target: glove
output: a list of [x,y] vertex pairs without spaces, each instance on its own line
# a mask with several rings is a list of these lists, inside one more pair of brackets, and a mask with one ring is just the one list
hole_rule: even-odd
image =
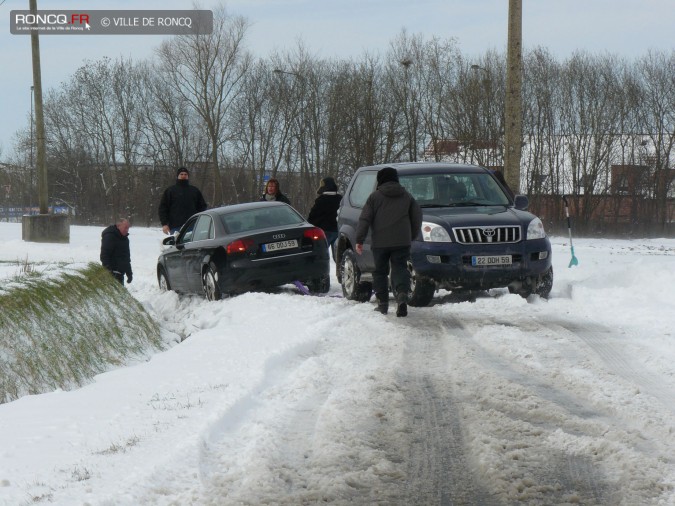
[[133,279],[133,275],[130,273],[128,273],[127,276],[127,283],[131,283]]

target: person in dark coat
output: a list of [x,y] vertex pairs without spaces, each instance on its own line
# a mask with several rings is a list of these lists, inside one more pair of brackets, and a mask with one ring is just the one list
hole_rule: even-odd
[[343,196],[339,194],[335,180],[331,177],[325,177],[321,181],[317,194],[320,195],[316,198],[308,216],[307,221],[323,230],[334,259],[335,259],[334,248],[334,244],[338,236],[337,219],[337,213]]
[[280,186],[278,180],[274,178],[270,178],[266,183],[265,190],[263,194],[260,199],[260,201],[278,201],[283,202],[290,205],[290,201],[280,190]]
[[115,224],[109,226],[103,230],[101,237],[101,243],[100,260],[103,266],[124,286],[124,276],[126,275],[127,283],[131,283],[133,278],[130,258],[129,235],[130,222],[126,219],[121,219]]
[[388,310],[389,290],[388,278],[391,264],[391,284],[396,292],[397,316],[402,317],[407,316],[407,306],[410,287],[410,275],[407,266],[410,256],[411,241],[420,233],[423,216],[421,208],[414,198],[400,185],[397,170],[391,167],[385,167],[377,172],[377,188],[368,198],[360,215],[356,233],[356,253],[362,254],[364,241],[369,229],[372,231],[371,244],[375,265],[373,276],[373,288],[378,301],[377,311],[386,314]]
[[165,234],[173,234],[193,215],[207,209],[207,205],[199,189],[189,184],[189,171],[184,167],[180,167],[177,172],[177,179],[176,184],[167,188],[163,193],[159,206],[159,216],[162,227]]

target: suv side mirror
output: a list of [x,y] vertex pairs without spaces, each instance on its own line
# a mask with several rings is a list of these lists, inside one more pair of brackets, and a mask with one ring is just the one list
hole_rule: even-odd
[[529,200],[527,196],[523,195],[516,195],[514,199],[514,206],[516,209],[523,210],[527,210],[527,209],[529,205]]
[[163,239],[162,244],[165,245],[175,245],[175,236],[172,235]]

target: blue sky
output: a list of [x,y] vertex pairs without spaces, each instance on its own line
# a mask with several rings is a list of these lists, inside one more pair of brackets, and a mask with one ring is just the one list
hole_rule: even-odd
[[[490,49],[504,50],[506,45],[508,0],[308,0],[231,0],[225,3],[230,13],[245,16],[251,24],[248,36],[249,49],[263,57],[276,50],[293,49],[300,39],[313,54],[325,57],[360,57],[367,51],[371,53],[386,51],[389,44],[404,28],[410,33],[456,39],[464,55],[479,55]],[[539,46],[547,47],[556,57],[564,58],[579,50],[600,53],[608,52],[628,57],[642,56],[650,49],[672,50],[675,46],[675,11],[670,0],[523,0],[523,45],[526,50]],[[0,7],[0,95],[4,114],[0,127],[0,160],[11,151],[14,132],[27,124],[30,107],[30,87],[32,83],[29,36],[10,35],[9,24],[10,10],[28,9],[28,0],[6,0]],[[163,37],[110,35],[83,38],[76,36],[41,36],[42,81],[45,92],[66,80],[86,59],[94,60],[107,56],[114,58],[122,56],[140,59],[150,56]],[[88,9],[189,9],[194,6],[191,0],[103,0],[84,2],[57,0],[38,0],[39,9],[77,9],[79,4]],[[208,9],[216,5],[202,0],[199,8]]]

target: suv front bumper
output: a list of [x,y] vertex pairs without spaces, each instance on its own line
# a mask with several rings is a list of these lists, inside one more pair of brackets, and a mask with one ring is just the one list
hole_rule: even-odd
[[[450,290],[456,289],[479,290],[506,287],[515,282],[526,282],[545,274],[551,267],[551,246],[548,238],[544,238],[509,244],[465,244],[416,241],[412,242],[411,255],[412,264],[417,276],[433,279],[438,288]],[[472,266],[472,256],[504,256],[511,256],[512,263],[508,265]]]

